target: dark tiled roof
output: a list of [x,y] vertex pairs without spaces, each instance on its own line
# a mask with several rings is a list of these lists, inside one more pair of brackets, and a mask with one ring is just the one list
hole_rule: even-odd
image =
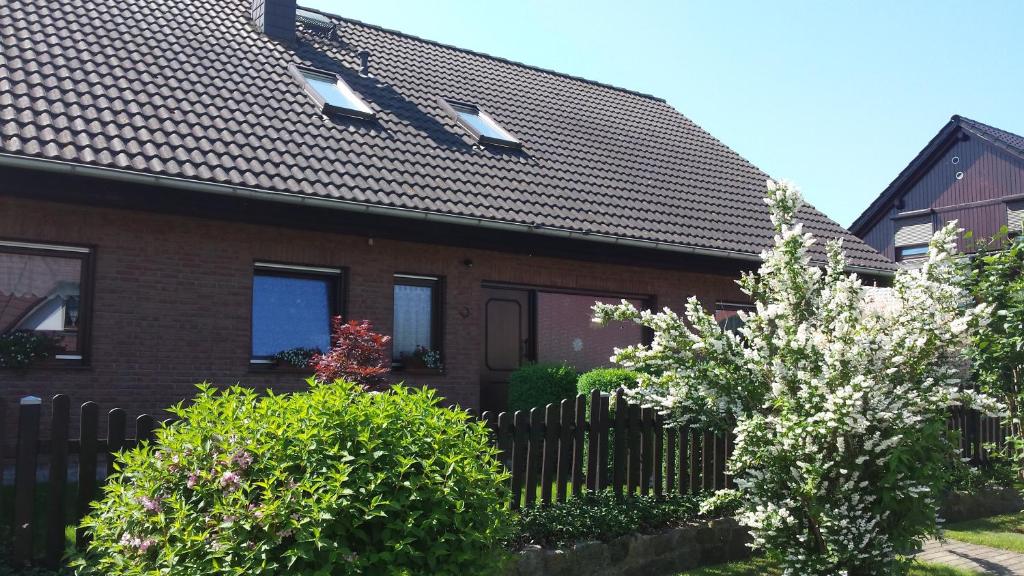
[[[660,99],[436,43],[338,17],[337,37],[300,26],[298,46],[288,49],[257,32],[248,19],[247,0],[184,0],[176,2],[138,2],[127,0],[5,0],[0,19],[4,61],[0,67],[0,152],[164,176],[455,216],[492,220],[703,249],[755,254],[769,245],[772,233],[762,196],[766,175]],[[325,119],[289,72],[288,63],[304,63],[339,73],[377,112],[377,120]],[[477,104],[525,143],[522,151],[479,147],[443,112],[438,96]],[[890,270],[890,262],[810,206],[803,213],[809,230],[825,237],[844,236],[852,265]],[[372,77],[359,77],[359,50],[369,50]]]
[[1024,153],[1024,137],[962,116],[955,116],[961,123],[990,138],[993,140],[1013,149],[1019,153]]

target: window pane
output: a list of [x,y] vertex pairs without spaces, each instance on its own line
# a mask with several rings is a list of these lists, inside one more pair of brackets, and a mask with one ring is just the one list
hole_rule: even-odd
[[60,339],[65,353],[80,354],[79,346],[78,329],[80,322],[80,285],[82,270],[82,259],[64,257],[0,253],[0,333],[16,330],[30,330],[50,333]]
[[336,79],[305,73],[304,76],[308,84],[315,89],[320,96],[330,105],[339,108],[368,113],[372,112],[347,85]]
[[742,327],[744,323],[739,316],[739,310],[751,312],[757,309],[752,305],[720,303],[715,306],[714,317],[719,326],[726,330],[735,331]]
[[393,359],[398,360],[403,354],[411,355],[418,345],[430,350],[434,350],[432,339],[433,297],[433,288],[426,286],[394,285],[394,316]]
[[483,136],[516,143],[516,139],[503,129],[492,119],[481,112],[455,108],[460,118]]
[[331,303],[330,299],[332,282],[328,279],[307,278],[257,274],[254,278],[253,299],[253,333],[252,356],[265,357],[298,347],[315,348],[326,351],[330,344],[329,332]]
[[[592,322],[593,313],[591,309],[596,302],[615,304],[621,302],[620,298],[548,293],[537,293],[537,354],[539,362],[564,362],[583,372],[592,368],[612,366],[610,359],[614,349],[640,343],[642,338],[642,328],[634,322],[611,322],[604,326]],[[639,308],[643,305],[640,301],[630,301]]]

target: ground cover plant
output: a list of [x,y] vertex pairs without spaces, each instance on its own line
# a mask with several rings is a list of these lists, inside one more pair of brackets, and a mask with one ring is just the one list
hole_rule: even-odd
[[83,522],[92,538],[85,555],[76,562],[77,574],[102,575],[254,575],[303,574],[460,575],[487,574],[507,533],[507,476],[497,461],[485,426],[462,411],[442,408],[434,392],[397,386],[385,393],[364,393],[359,385],[339,381],[328,384],[310,380],[309,392],[263,396],[239,386],[223,392],[204,386],[192,406],[175,408],[177,422],[157,432],[158,442],[122,454],[118,469],[104,489],[104,497]]
[[812,263],[809,251],[816,240],[794,221],[802,200],[794,186],[769,181],[767,199],[777,234],[758,272],[745,274],[739,284],[757,306],[754,313],[740,312],[744,324],[737,332],[725,332],[694,297],[687,302],[684,318],[671,311],[639,311],[628,303],[595,306],[596,321],[635,320],[655,332],[652,343],[615,351],[618,363],[639,373],[639,383],[630,392],[640,402],[658,407],[671,422],[736,428],[735,450],[729,465],[744,499],[739,519],[751,528],[756,546],[769,552],[789,576],[827,575],[872,576],[907,572],[898,555],[936,531],[936,494],[945,484],[948,458],[954,449],[945,434],[948,407],[965,403],[993,413],[1000,407],[986,397],[961,388],[962,344],[968,332],[987,321],[989,306],[975,306],[962,286],[964,271],[955,258],[956,225],[947,225],[932,238],[927,259],[919,270],[899,272],[894,281],[894,307],[883,310],[870,309],[859,278],[847,274],[841,242],[829,243],[824,268]]
[[1002,549],[1024,554],[1024,513],[1016,513],[960,522],[946,525],[944,532],[944,536],[949,539]]

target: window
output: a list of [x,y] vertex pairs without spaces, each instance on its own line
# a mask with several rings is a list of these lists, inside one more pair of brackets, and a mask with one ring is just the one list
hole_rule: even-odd
[[275,354],[299,348],[326,351],[330,346],[330,326],[332,318],[340,314],[342,271],[338,269],[257,263],[254,270],[252,308],[252,362],[257,364],[270,363]]
[[474,105],[456,102],[446,101],[445,104],[459,124],[468,131],[482,143],[486,143],[512,147],[521,147],[521,142],[504,129],[489,115]]
[[752,312],[756,310],[755,305],[744,303],[720,302],[715,304],[714,317],[719,326],[725,330],[730,331],[735,331],[744,325],[739,316],[740,311]]
[[85,344],[89,312],[85,290],[91,252],[88,248],[8,241],[0,241],[0,334],[21,330],[43,333],[53,336],[60,346],[56,359],[82,361],[85,356]]
[[372,118],[374,114],[373,110],[339,77],[331,73],[307,69],[293,68],[293,75],[305,84],[307,93],[328,113],[336,113],[364,118]]
[[925,257],[928,253],[928,244],[920,244],[922,245],[906,246],[896,247],[896,260],[899,261],[912,260]]
[[408,368],[441,368],[443,335],[441,318],[442,300],[441,280],[436,277],[399,274],[394,277],[394,325],[392,347],[393,360],[397,365]]

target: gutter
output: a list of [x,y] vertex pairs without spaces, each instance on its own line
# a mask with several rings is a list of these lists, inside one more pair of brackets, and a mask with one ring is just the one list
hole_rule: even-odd
[[[176,177],[144,174],[121,169],[91,166],[63,161],[34,158],[0,152],[0,166],[4,166],[75,175],[146,185],[152,185],[254,200],[267,201],[418,220],[517,232],[524,232],[559,238],[578,239],[615,245],[673,252],[685,254],[761,263],[760,254],[625,238],[604,234],[583,232],[544,226],[445,214],[401,207],[387,207],[343,199],[317,197],[300,194],[205,182]],[[848,271],[892,278],[894,271],[848,265]]]

